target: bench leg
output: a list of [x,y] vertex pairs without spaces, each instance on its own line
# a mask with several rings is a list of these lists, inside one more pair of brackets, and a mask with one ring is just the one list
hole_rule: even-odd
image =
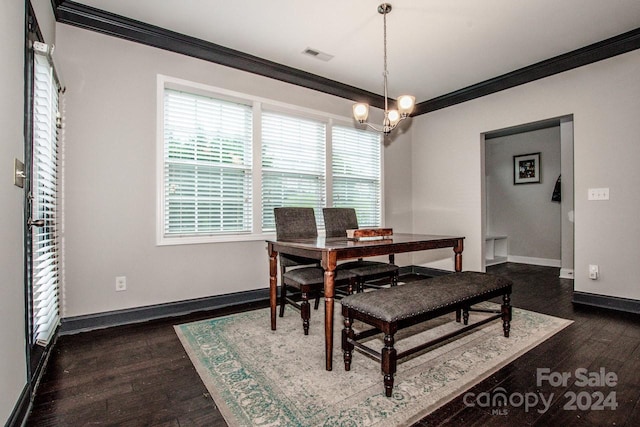
[[456,322],[460,323],[461,321],[461,309],[459,308],[457,309],[456,310]]
[[302,300],[300,305],[301,307],[301,317],[303,322],[304,336],[309,334],[310,313],[311,315],[310,308],[310,304],[308,300],[308,293],[302,293]]
[[512,307],[510,303],[510,294],[504,294],[503,297],[503,303],[501,307],[501,312],[502,316],[504,336],[508,338],[510,330],[510,322],[512,318]]
[[350,342],[349,343],[349,338],[353,339],[354,335],[354,332],[352,328],[353,319],[349,316],[344,316],[344,327],[342,331],[342,346],[344,362],[345,367],[345,371],[350,371],[350,366],[352,358],[352,354],[354,349],[354,345]]
[[462,315],[463,319],[463,323],[464,325],[468,325],[469,317],[469,306],[465,306],[463,309]]
[[397,353],[394,347],[394,338],[392,334],[387,334],[384,339],[385,346],[382,351],[382,369],[384,376],[384,388],[386,397],[391,397],[394,381],[394,376],[397,366]]

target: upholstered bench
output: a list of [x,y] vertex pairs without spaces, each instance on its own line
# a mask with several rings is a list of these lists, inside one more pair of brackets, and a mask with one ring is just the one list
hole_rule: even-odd
[[[511,314],[510,296],[512,289],[512,282],[505,278],[484,273],[471,272],[449,274],[376,291],[349,295],[341,300],[344,319],[344,328],[342,332],[342,347],[344,358],[345,370],[349,371],[354,347],[368,354],[381,362],[384,379],[385,395],[391,397],[394,379],[398,360],[403,358],[498,318],[502,319],[504,336],[509,337]],[[456,321],[461,322],[461,313],[465,325],[456,331],[400,353],[394,347],[394,334],[399,330],[456,311]],[[472,305],[502,295],[502,305],[500,311],[471,309]],[[384,333],[384,346],[380,353],[358,341],[380,333]],[[468,326],[469,311],[489,312],[495,314]],[[352,328],[354,320],[359,320],[375,328],[357,332]]]

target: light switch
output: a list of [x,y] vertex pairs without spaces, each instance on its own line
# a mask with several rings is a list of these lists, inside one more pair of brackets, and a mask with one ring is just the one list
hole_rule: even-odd
[[18,159],[14,159],[14,185],[19,187],[22,188],[24,187],[25,173],[24,168],[24,164],[20,161]]
[[588,191],[588,200],[609,200],[609,188],[589,188]]

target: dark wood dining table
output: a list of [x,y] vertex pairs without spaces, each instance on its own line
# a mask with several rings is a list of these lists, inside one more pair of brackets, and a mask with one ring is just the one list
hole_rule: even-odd
[[335,283],[335,271],[338,261],[352,259],[444,248],[453,247],[455,262],[455,271],[460,272],[462,268],[463,237],[413,234],[394,234],[388,238],[377,240],[356,241],[345,238],[332,238],[318,237],[314,239],[284,240],[267,240],[267,247],[269,259],[270,289],[270,305],[271,329],[276,331],[277,293],[277,263],[278,253],[300,256],[319,260],[324,270],[325,326],[325,340],[326,370],[331,371],[332,367]]

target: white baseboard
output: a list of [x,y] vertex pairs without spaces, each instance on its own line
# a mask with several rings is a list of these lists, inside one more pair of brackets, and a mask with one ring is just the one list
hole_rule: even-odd
[[568,279],[574,279],[574,270],[572,269],[565,268],[561,268],[559,277],[561,278]]
[[540,258],[509,255],[508,258],[508,262],[520,263],[525,264],[544,266],[553,267],[561,267],[561,260]]

